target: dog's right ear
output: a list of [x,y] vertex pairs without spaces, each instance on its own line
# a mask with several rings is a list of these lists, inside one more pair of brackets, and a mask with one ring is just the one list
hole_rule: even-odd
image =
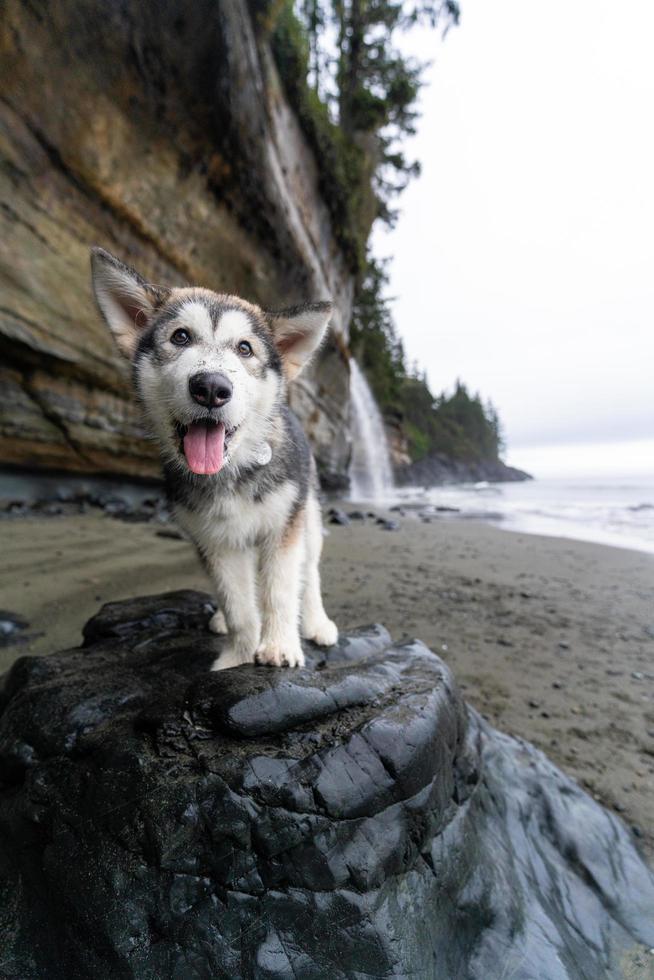
[[92,283],[96,302],[123,355],[131,359],[135,353],[139,337],[150,320],[153,313],[168,297],[170,290],[146,283],[138,273],[102,248],[94,247],[91,251]]

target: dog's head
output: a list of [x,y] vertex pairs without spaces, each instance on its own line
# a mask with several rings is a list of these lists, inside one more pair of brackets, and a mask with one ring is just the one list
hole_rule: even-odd
[[165,459],[200,475],[217,474],[225,465],[245,466],[260,459],[278,407],[285,395],[286,383],[298,375],[323,340],[332,309],[330,302],[313,303],[278,312],[268,312],[239,298],[200,288],[170,288],[149,284],[137,273],[103,249],[92,250],[92,280],[96,301],[122,353],[132,362],[137,390]]

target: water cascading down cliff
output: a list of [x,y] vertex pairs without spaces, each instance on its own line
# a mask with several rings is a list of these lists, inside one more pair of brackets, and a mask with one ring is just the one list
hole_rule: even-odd
[[355,501],[373,501],[378,503],[388,501],[393,492],[393,473],[388,444],[380,411],[364,374],[355,360],[350,358],[350,391],[352,418],[352,453],[350,467],[350,496]]

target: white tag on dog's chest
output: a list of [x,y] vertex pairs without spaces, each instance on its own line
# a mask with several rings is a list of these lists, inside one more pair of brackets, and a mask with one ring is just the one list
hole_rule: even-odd
[[272,450],[269,443],[265,442],[255,451],[254,457],[257,464],[262,466],[267,464],[271,461],[272,455]]

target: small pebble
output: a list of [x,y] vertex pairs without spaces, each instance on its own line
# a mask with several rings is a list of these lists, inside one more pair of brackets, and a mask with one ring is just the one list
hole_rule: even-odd
[[28,621],[15,614],[4,610],[0,610],[0,646],[7,646],[19,640],[21,632],[28,626]]

